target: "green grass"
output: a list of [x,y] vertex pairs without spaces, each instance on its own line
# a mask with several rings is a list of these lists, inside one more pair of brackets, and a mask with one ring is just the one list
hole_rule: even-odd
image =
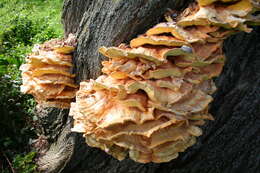
[[62,0],[0,0],[0,112],[1,118],[0,125],[2,130],[0,132],[0,172],[7,173],[11,172],[11,167],[7,160],[9,160],[16,171],[20,173],[32,173],[36,172],[36,168],[33,162],[34,152],[30,152],[30,147],[28,147],[28,143],[33,139],[37,138],[37,117],[33,113],[35,102],[31,96],[20,93],[19,88],[21,84],[21,77],[19,67],[25,60],[26,54],[30,53],[34,44],[42,43],[53,38],[63,37],[63,29],[60,21],[62,8]]
[[62,0],[1,0],[0,3],[0,19],[1,23],[0,27],[0,31],[2,31],[10,27],[10,23],[13,19],[14,18],[18,16],[27,16],[31,19],[36,21],[42,18],[46,19],[50,27],[55,29],[56,34],[62,34],[63,32],[60,20],[62,5]]
[[41,43],[52,38],[62,37],[63,33],[62,25],[60,21],[62,5],[62,0],[1,0],[0,3],[0,64],[0,75],[6,73],[8,65],[12,65],[18,68],[24,61],[26,54],[30,52],[32,45],[37,43]]

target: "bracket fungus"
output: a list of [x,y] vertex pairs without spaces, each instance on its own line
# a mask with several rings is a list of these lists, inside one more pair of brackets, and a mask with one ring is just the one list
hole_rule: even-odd
[[132,40],[129,45],[122,44],[117,47],[102,47],[98,50],[109,59],[102,62],[102,75],[95,80],[81,82],[79,90],[76,94],[76,102],[71,104],[70,114],[74,119],[74,126],[71,131],[83,133],[87,144],[101,149],[120,160],[124,159],[127,155],[136,162],[146,163],[151,162],[167,162],[178,157],[178,153],[184,151],[196,142],[196,137],[202,135],[202,131],[199,126],[203,125],[205,121],[214,119],[208,111],[210,103],[213,99],[211,95],[216,89],[212,78],[217,76],[221,73],[225,58],[222,51],[223,40],[231,34],[241,30],[248,32],[252,29],[247,28],[247,23],[257,7],[255,1],[251,0],[199,0],[193,3],[177,17],[173,19],[169,16],[165,16],[168,22],[160,23],[150,29],[144,34]]
[[[99,148],[120,160],[124,159],[127,155],[136,162],[146,163],[151,162],[167,162],[178,157],[179,153],[196,143],[196,137],[203,135],[200,127],[205,121],[214,119],[208,111],[209,105],[213,99],[211,95],[217,89],[212,79],[220,74],[224,65],[225,57],[222,50],[223,40],[231,34],[241,31],[251,32],[247,25],[260,23],[260,17],[255,12],[260,9],[259,1],[255,0],[198,0],[172,19],[170,14],[166,16],[167,22],[157,24],[142,35],[132,40],[129,45],[122,44],[117,47],[101,47],[98,51],[109,59],[102,62],[102,75],[95,80],[84,81],[80,83],[80,89],[74,82],[74,74],[72,74],[72,54],[75,44],[75,38],[71,35],[65,40],[51,40],[41,45],[37,45],[21,67],[23,82],[20,91],[33,95],[38,103],[51,107],[70,108],[70,114],[74,119],[74,126],[71,131],[83,133],[86,143],[90,146]],[[76,94],[76,103],[72,101]]]
[[184,151],[196,142],[196,137],[202,135],[202,130],[198,127],[204,124],[206,120],[214,120],[208,111],[210,103],[213,99],[211,95],[216,89],[212,78],[218,76],[222,70],[225,58],[222,51],[223,40],[228,36],[241,30],[248,32],[252,31],[246,26],[258,6],[256,2],[252,0],[199,0],[193,3],[178,16],[174,19],[166,15],[167,22],[159,23],[144,34],[132,40],[129,45],[122,44],[117,47],[102,47],[98,50],[109,59],[102,62],[102,69],[103,75],[94,80],[85,81],[80,83],[80,88],[76,95],[76,102],[71,104],[70,114],[74,119],[74,126],[71,131],[83,133],[87,144],[101,149],[120,160],[124,159],[128,154],[131,159],[141,163],[156,162],[167,162],[178,157],[178,153]]
[[26,64],[21,65],[20,69],[22,72],[23,85],[21,87],[21,91],[24,93],[32,94],[36,100],[37,103],[48,107],[69,108],[71,102],[75,96],[78,86],[74,83],[74,79],[75,75],[72,72],[72,52],[74,51],[75,43],[75,38],[73,35],[69,35],[69,36],[66,40],[62,40],[54,39],[47,42],[41,45],[35,45],[32,52],[26,59]]

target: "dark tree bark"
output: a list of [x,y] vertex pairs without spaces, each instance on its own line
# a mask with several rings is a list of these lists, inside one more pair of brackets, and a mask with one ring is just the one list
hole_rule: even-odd
[[[40,156],[38,163],[40,170],[44,172],[81,173],[154,173],[158,172],[173,173],[253,173],[260,172],[260,51],[260,28],[255,27],[253,32],[249,34],[241,33],[231,37],[225,41],[224,49],[227,57],[226,64],[222,73],[216,80],[218,89],[214,96],[214,101],[212,104],[210,112],[214,115],[216,121],[208,122],[203,128],[204,134],[198,138],[198,142],[192,147],[183,153],[176,159],[168,163],[158,164],[140,164],[128,159],[120,162],[98,149],[88,147],[81,134],[71,133],[71,118],[67,116],[68,111],[51,108],[39,108],[40,122],[43,126],[44,135],[48,137],[50,145],[45,155]],[[91,78],[96,78],[100,73],[100,62],[103,58],[98,52],[99,46],[116,46],[122,42],[126,43],[131,39],[139,34],[144,33],[147,29],[160,21],[168,8],[180,10],[186,6],[189,1],[177,0],[109,0],[98,0],[94,1],[88,0],[65,0],[62,19],[65,29],[66,35],[70,33],[76,33],[78,40],[77,50],[74,55],[75,69],[77,76],[77,82]]]

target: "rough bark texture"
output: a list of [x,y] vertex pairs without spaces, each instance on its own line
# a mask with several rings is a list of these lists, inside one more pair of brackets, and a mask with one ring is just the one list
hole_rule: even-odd
[[[227,58],[226,64],[220,77],[215,80],[219,90],[214,95],[214,102],[212,103],[211,112],[215,116],[215,121],[209,122],[203,127],[204,134],[199,138],[197,143],[179,156],[179,158],[168,163],[158,164],[140,164],[128,159],[120,162],[98,149],[88,147],[85,143],[84,139],[81,134],[70,133],[71,122],[71,118],[67,118],[67,114],[66,110],[56,110],[42,109],[40,114],[45,134],[48,136],[52,144],[46,154],[39,159],[40,168],[43,172],[82,173],[155,173],[159,172],[166,173],[253,173],[260,172],[260,77],[260,28],[256,28],[251,34],[240,33],[226,40],[224,48]],[[87,0],[64,0],[63,21],[66,34],[71,32],[77,34],[78,40],[78,46],[75,55],[75,70],[78,82],[90,78],[96,78],[100,73],[100,62],[103,57],[98,53],[97,49],[101,46],[115,46],[122,42],[126,42],[140,34],[150,27],[157,23],[161,19],[167,8],[179,9],[185,7],[184,1],[178,0],[154,0],[150,1],[146,0],[113,0],[109,1],[105,0],[99,0],[95,1]],[[63,125],[63,128],[56,128],[54,124]]]

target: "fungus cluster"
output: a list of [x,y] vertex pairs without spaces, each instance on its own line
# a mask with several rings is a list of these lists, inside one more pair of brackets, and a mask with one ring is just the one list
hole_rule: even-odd
[[[109,59],[102,62],[102,75],[95,80],[84,81],[80,83],[80,90],[74,82],[75,76],[72,72],[72,54],[75,44],[75,38],[71,35],[65,40],[51,40],[41,45],[37,45],[21,67],[23,82],[20,91],[33,95],[38,103],[49,107],[69,108],[71,103],[70,114],[74,119],[74,126],[71,131],[83,133],[88,145],[99,148],[120,160],[124,159],[128,154],[131,159],[141,163],[154,162],[167,162],[177,157],[179,153],[184,151],[196,142],[196,137],[202,135],[202,131],[199,126],[203,125],[206,120],[214,120],[208,111],[210,102],[214,99],[210,96],[216,89],[212,78],[217,76],[221,73],[225,59],[222,49],[223,41],[227,36],[240,31],[250,32],[248,25],[260,23],[259,16],[255,12],[260,9],[260,3],[256,0],[198,0],[177,16],[169,13],[165,16],[167,21],[156,25],[145,33],[132,40],[129,45],[122,44],[117,47],[102,47],[98,50]],[[70,103],[76,95],[76,102]]]
[[45,106],[50,107],[69,108],[72,100],[75,96],[78,86],[74,84],[74,79],[75,75],[72,72],[72,53],[74,50],[75,43],[75,39],[73,35],[70,35],[66,40],[62,40],[54,39],[47,42],[41,45],[37,45],[33,48],[33,52],[26,58],[26,64],[24,64],[19,68],[22,72],[23,85],[21,87],[21,92],[33,95],[37,103]]
[[256,17],[252,16],[258,4],[251,0],[198,0],[192,4],[176,18],[172,20],[171,15],[166,16],[167,22],[158,24],[143,34],[132,40],[129,45],[122,44],[117,47],[102,47],[98,50],[109,59],[102,62],[104,74],[95,80],[80,82],[80,88],[76,95],[76,102],[71,104],[70,114],[74,119],[74,126],[71,131],[83,133],[89,146],[100,148],[120,160],[124,159],[127,155],[135,161],[144,163],[151,162],[166,162],[178,157],[178,153],[185,150],[196,142],[196,137],[201,136],[202,130],[198,127],[204,124],[206,120],[214,120],[207,110],[212,99],[211,95],[216,89],[212,78],[220,75],[225,59],[222,50],[223,39],[233,33],[240,31],[251,31],[247,26],[248,22],[255,22]]

